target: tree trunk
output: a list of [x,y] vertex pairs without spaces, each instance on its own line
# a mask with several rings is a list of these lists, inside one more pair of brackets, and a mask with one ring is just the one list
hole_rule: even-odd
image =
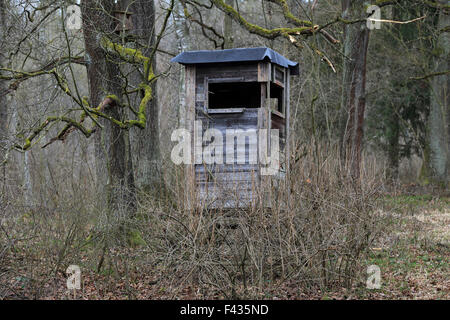
[[[342,154],[345,161],[346,167],[353,179],[359,179],[363,137],[364,114],[365,108],[366,63],[367,53],[369,39],[369,30],[364,22],[350,24],[344,24],[344,63],[341,104],[342,108],[341,119],[341,128]],[[344,20],[359,19],[365,15],[364,5],[365,1],[358,1],[342,0],[342,16]]]
[[[8,107],[7,103],[6,94],[7,90],[6,81],[0,79],[0,168],[2,176],[5,174],[4,169],[4,164],[6,153],[6,143],[8,132],[7,128],[8,124],[7,120],[8,112]],[[5,38],[6,32],[6,7],[5,0],[0,0],[0,41],[3,42]],[[3,55],[6,53],[2,50],[0,53],[0,66],[5,66],[6,57]]]
[[33,191],[31,173],[30,152],[25,152],[23,155],[23,175],[24,201],[25,205],[29,208],[33,206]]
[[[132,130],[130,133],[132,142],[131,147],[136,170],[136,185],[142,190],[147,192],[154,191],[158,191],[163,184],[162,171],[162,164],[160,147],[159,112],[157,97],[157,88],[156,82],[152,84],[153,99],[148,103],[146,116],[147,120],[147,124],[144,130]],[[122,6],[124,9],[129,3],[129,11],[133,13],[132,17],[134,28],[133,34],[138,37],[138,42],[144,44],[143,54],[147,56],[151,56],[155,42],[155,14],[154,0],[138,0],[132,1],[128,0],[124,0]],[[139,74],[135,73],[131,76],[130,82],[135,85],[139,84],[141,81]],[[151,63],[156,73],[156,55]]]
[[[6,184],[7,178],[7,171],[6,166],[7,150],[8,128],[8,104],[6,96],[7,90],[6,81],[0,79],[0,181],[0,202],[5,193]],[[6,7],[5,0],[0,0],[0,44],[3,48],[4,43],[1,43],[4,41],[6,34]],[[7,51],[0,50],[0,66],[5,66],[6,56],[4,56]]]
[[[438,76],[434,76],[431,81],[431,99],[430,112],[427,125],[427,140],[428,155],[429,159],[424,163],[430,167],[423,171],[429,175],[427,181],[435,183],[444,186],[449,185],[450,175],[450,129],[449,125],[450,121],[449,98],[449,82],[450,78],[447,74]],[[432,71],[436,73],[449,71],[450,36],[448,32],[443,32],[438,36],[434,52],[435,52]],[[437,30],[441,30],[450,26],[450,14],[441,8],[440,12]],[[448,5],[450,1],[439,1],[442,3]]]
[[[394,181],[398,180],[400,156],[400,118],[399,113],[402,106],[390,101],[385,101],[385,106],[389,111],[389,118],[386,118],[386,130],[385,134],[387,139],[387,151],[388,161],[387,176],[389,180]],[[391,27],[391,31],[392,37],[388,38],[394,48],[398,43],[399,39],[403,39],[404,37],[403,33],[407,32],[410,30],[405,30],[402,25],[396,24]],[[403,83],[397,79],[396,71],[393,69],[394,65],[393,61],[389,61],[389,68],[386,74],[386,79],[388,79],[388,84],[394,89],[404,85]],[[409,19],[409,13],[406,17],[402,16],[402,12],[398,6],[393,6],[392,13],[393,20],[398,21]]]
[[[233,36],[232,19],[233,18],[228,15],[224,15],[224,22],[223,27],[224,25],[224,32],[223,30],[224,36],[224,49],[229,49],[233,48],[233,43],[234,41]],[[234,7],[234,0],[225,0],[226,4],[232,7]]]
[[[99,123],[104,127],[95,134],[96,163],[97,173],[97,189],[99,193],[99,200],[108,202],[108,207],[111,212],[116,212],[124,210],[129,213],[135,210],[135,192],[131,158],[129,147],[128,134],[108,120],[100,119]],[[113,61],[111,57],[107,57],[100,45],[102,35],[113,35],[114,21],[110,18],[113,13],[113,2],[104,0],[99,1],[82,1],[83,29],[87,59],[88,63],[87,70],[89,84],[90,102],[93,106],[98,106],[107,95],[114,94],[120,99],[122,94],[122,83],[119,70],[119,61]],[[123,111],[117,106],[112,104],[103,111],[117,119],[123,119]]]
[[[175,36],[177,40],[178,48],[178,52],[182,52],[190,50],[189,36],[190,38],[188,26],[184,17],[183,7],[181,1],[177,1],[175,5],[176,15],[173,15],[174,22],[175,28]],[[180,127],[185,127],[185,100],[186,96],[185,89],[185,67],[181,66],[179,74],[179,87],[178,94],[179,98],[178,115],[178,123]]]
[[[388,122],[388,151],[387,149],[389,159],[388,178],[393,181],[397,180],[399,171],[399,160],[400,156],[399,152],[400,144],[399,146],[400,126],[398,113],[393,110],[392,117]],[[396,107],[394,105],[393,109]]]

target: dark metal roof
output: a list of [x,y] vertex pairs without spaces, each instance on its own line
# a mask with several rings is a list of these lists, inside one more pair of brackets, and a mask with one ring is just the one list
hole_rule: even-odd
[[221,50],[212,50],[190,51],[182,52],[172,59],[171,62],[177,62],[181,64],[191,64],[214,63],[245,62],[254,61],[269,61],[291,70],[291,75],[299,75],[299,66],[297,62],[291,61],[272,49],[264,47],[258,47],[256,48],[240,48]]

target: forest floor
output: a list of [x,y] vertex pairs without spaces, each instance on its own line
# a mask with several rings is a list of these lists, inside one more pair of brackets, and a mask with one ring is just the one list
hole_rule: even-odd
[[[402,193],[387,195],[382,199],[384,209],[379,211],[381,215],[388,213],[388,227],[361,262],[362,266],[377,265],[381,271],[381,289],[366,289],[365,279],[361,279],[350,288],[337,288],[325,291],[318,288],[303,289],[298,283],[288,281],[270,286],[263,292],[256,291],[250,294],[252,298],[269,299],[450,299],[450,199],[448,195],[437,197],[427,194]],[[220,292],[201,293],[199,289],[188,284],[175,286],[170,281],[161,279],[157,270],[150,272],[122,263],[117,270],[121,270],[119,275],[109,271],[96,272],[94,268],[84,268],[82,272],[82,290],[66,291],[66,275],[61,271],[49,272],[49,267],[43,267],[46,263],[45,258],[35,257],[43,268],[32,270],[33,277],[25,276],[31,272],[24,262],[31,258],[18,249],[13,254],[8,255],[0,268],[0,299],[160,299],[224,299]],[[138,248],[127,248],[114,253],[122,261],[132,261],[136,257],[146,253]],[[104,270],[112,270],[111,266]],[[90,258],[86,256],[81,260]]]
[[404,195],[389,196],[385,199],[392,212],[390,231],[383,235],[376,247],[372,247],[366,259],[366,265],[376,265],[380,267],[381,273],[381,289],[367,289],[365,285],[360,285],[349,290],[342,290],[327,293],[321,298],[352,299],[450,299],[450,197],[434,197],[428,194],[422,195]]

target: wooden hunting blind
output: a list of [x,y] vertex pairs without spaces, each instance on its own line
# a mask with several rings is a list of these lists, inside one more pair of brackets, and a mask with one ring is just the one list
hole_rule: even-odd
[[[262,200],[265,204],[270,206],[273,187],[281,185],[279,182],[284,180],[289,171],[288,153],[289,146],[287,142],[289,135],[289,94],[290,76],[299,74],[298,63],[290,61],[272,49],[262,47],[258,48],[243,48],[220,50],[183,52],[171,60],[185,65],[186,89],[184,123],[192,139],[191,148],[193,161],[186,169],[188,206],[192,207],[223,208],[248,207]],[[263,169],[268,166],[261,158],[261,143],[267,139],[267,149],[273,143],[274,137],[269,129],[278,129],[279,159],[275,173],[269,174]],[[210,152],[220,161],[208,162]],[[238,153],[244,156],[239,159]],[[266,133],[266,139],[261,133]]]

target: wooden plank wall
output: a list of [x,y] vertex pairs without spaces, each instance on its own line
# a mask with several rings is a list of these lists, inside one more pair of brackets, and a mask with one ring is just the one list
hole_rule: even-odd
[[245,108],[235,113],[207,113],[208,96],[207,92],[208,82],[234,81],[239,82],[258,82],[258,64],[253,63],[241,64],[212,64],[197,65],[196,80],[196,119],[202,121],[202,129],[203,133],[209,128],[219,129],[223,136],[223,164],[215,165],[195,164],[195,180],[198,199],[202,206],[206,205],[210,208],[225,207],[245,207],[250,205],[259,182],[258,165],[249,163],[249,150],[257,150],[257,142],[247,140],[243,143],[236,144],[234,148],[236,152],[245,148],[246,164],[239,164],[235,161],[232,165],[225,163],[226,148],[225,139],[227,129],[240,129],[244,130],[257,129],[258,121],[258,109],[251,109]]
[[[192,207],[194,201],[196,207],[220,208],[235,207],[247,207],[253,205],[259,200],[270,207],[270,187],[272,177],[259,175],[260,169],[259,159],[257,164],[249,164],[249,150],[255,150],[258,154],[258,139],[255,141],[247,138],[245,142],[234,146],[235,153],[245,147],[246,160],[245,164],[234,163],[226,164],[226,129],[233,129],[252,130],[275,128],[280,130],[280,149],[289,150],[289,69],[281,73],[278,70],[274,72],[271,64],[266,62],[261,63],[217,64],[202,64],[186,67],[186,87],[187,93],[186,100],[187,106],[186,123],[193,138],[195,129],[194,120],[201,120],[203,133],[209,128],[214,128],[220,131],[223,137],[223,164],[196,164],[187,167],[187,194],[190,194],[188,203]],[[227,109],[228,112],[217,110],[208,114],[208,95],[207,90],[209,82],[259,82],[261,86],[261,108],[255,108]],[[270,84],[275,72],[276,81],[283,84],[285,91],[283,104],[284,114],[270,111],[270,102],[267,98],[270,94]],[[281,156],[280,163],[286,161],[284,168],[288,171],[289,165],[287,157]],[[208,143],[202,143],[202,148],[210,144]],[[194,152],[195,141],[192,148]]]
[[[202,120],[202,134],[209,128],[214,128],[221,132],[223,139],[221,142],[203,142],[202,147],[212,144],[216,146],[222,145],[222,164],[195,164],[196,183],[199,200],[205,204],[210,208],[221,207],[245,207],[250,206],[259,182],[258,165],[254,163],[250,163],[250,152],[257,152],[257,139],[256,134],[258,109],[245,109],[241,112],[235,113],[213,114],[206,115],[201,112],[197,112],[197,120]],[[253,131],[254,140],[251,137],[240,140],[237,138],[233,148],[235,155],[232,163],[227,162],[226,155],[227,142],[226,135],[227,129],[241,129],[249,132]],[[245,163],[238,163],[237,154],[238,151],[245,154]]]

